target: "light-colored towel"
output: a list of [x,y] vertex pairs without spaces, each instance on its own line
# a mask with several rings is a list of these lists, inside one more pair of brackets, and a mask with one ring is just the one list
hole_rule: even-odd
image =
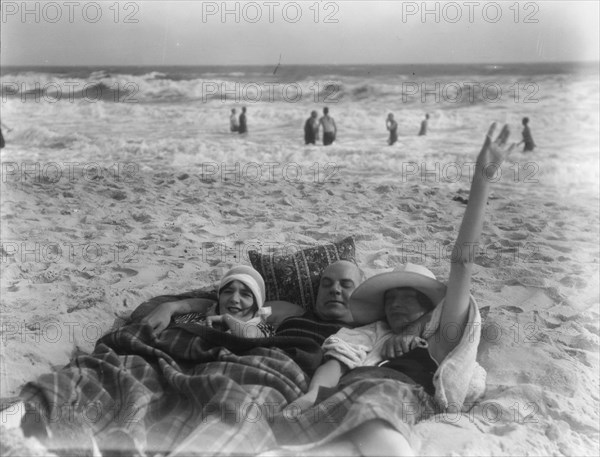
[[327,338],[322,346],[324,358],[326,359],[335,358],[351,370],[357,367],[368,366],[375,366],[383,360],[383,347],[386,342],[393,335],[387,323],[381,320],[364,326],[353,328],[342,328],[335,334]]
[[[439,366],[434,376],[435,400],[440,407],[445,409],[451,406],[468,409],[473,405],[469,404],[480,398],[485,393],[486,372],[484,368],[480,366],[476,359],[481,332],[481,318],[478,307],[471,294],[469,305],[468,323],[459,343],[446,357]],[[444,302],[443,300],[435,309],[430,320],[425,329],[423,337],[427,339],[436,332],[439,326]]]

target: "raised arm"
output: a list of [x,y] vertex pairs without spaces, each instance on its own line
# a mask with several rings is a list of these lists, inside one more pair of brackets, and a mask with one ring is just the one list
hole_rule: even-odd
[[[515,145],[507,149],[506,144],[510,134],[507,124],[505,125],[495,141],[491,140],[496,127],[495,122],[490,128],[477,159],[467,206],[459,231],[452,257],[449,281],[445,301],[437,334],[433,339],[432,353],[439,363],[457,345],[467,322],[470,290],[470,282],[476,249],[482,229],[490,184],[490,179],[501,165],[505,157]],[[458,334],[453,330],[458,328]]]

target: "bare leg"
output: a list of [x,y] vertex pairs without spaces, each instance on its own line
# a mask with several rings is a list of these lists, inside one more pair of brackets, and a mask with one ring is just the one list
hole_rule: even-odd
[[361,455],[370,457],[379,456],[415,456],[414,452],[405,437],[400,433],[394,429],[384,421],[376,419],[367,422],[346,435],[355,445],[359,450]]

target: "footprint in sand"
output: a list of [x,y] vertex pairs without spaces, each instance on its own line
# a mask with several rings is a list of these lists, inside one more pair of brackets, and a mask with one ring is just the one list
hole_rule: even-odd
[[140,273],[136,270],[131,268],[121,267],[113,267],[113,271],[117,272],[118,273],[123,273],[124,275],[129,277],[138,275]]
[[549,244],[548,246],[555,250],[556,250],[563,253],[570,253],[572,252],[572,248],[563,246],[559,246],[554,244]]
[[570,287],[578,288],[579,289],[583,289],[587,287],[587,282],[580,278],[581,277],[571,276],[567,276],[563,278],[559,281],[559,282],[565,286]]
[[374,189],[375,192],[379,194],[384,194],[392,192],[395,190],[393,186],[389,185],[380,185]]
[[120,190],[115,190],[110,192],[110,197],[116,200],[123,200],[127,198],[127,194],[124,192]]
[[113,271],[117,273],[117,277],[110,283],[114,284],[121,281],[124,278],[132,277],[138,275],[138,271],[130,268],[114,267],[113,266]]
[[515,306],[500,306],[499,309],[501,309],[516,313],[517,314],[519,314],[523,312],[523,309],[519,307]]
[[84,271],[76,270],[74,270],[73,273],[74,276],[80,277],[86,279],[90,279],[94,278],[94,275],[92,275]]
[[450,226],[438,225],[434,224],[430,224],[427,226],[427,230],[433,233],[438,233],[442,231],[453,231],[455,227],[448,225]]
[[202,204],[203,202],[203,200],[199,198],[193,197],[187,197],[182,200],[182,203],[189,204]]
[[[537,233],[541,232],[543,227],[539,227],[530,223],[526,223],[525,226],[525,227],[528,231],[533,233]],[[543,224],[544,226],[547,224]]]
[[517,430],[518,428],[516,424],[505,424],[501,425],[495,426],[490,429],[488,433],[491,433],[498,436],[503,436],[513,432]]
[[412,213],[416,211],[419,207],[420,206],[409,203],[402,203],[398,205],[398,208],[400,211]]
[[137,222],[144,223],[150,222],[152,219],[153,218],[149,215],[143,212],[144,213],[136,214],[132,214],[132,218]]
[[[62,233],[68,232],[71,233],[75,233],[76,231],[76,230],[68,228],[62,227],[54,227],[52,230],[52,231]],[[62,212],[61,213],[62,215]]]
[[529,236],[529,234],[525,232],[514,232],[507,235],[507,236],[509,239],[518,241],[527,239]]

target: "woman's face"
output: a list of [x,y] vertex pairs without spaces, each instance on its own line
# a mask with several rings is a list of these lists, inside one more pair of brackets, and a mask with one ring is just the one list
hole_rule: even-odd
[[254,297],[250,289],[240,281],[234,280],[221,289],[219,296],[219,313],[222,315],[229,314],[243,321],[247,321],[253,317],[252,309],[254,304]]
[[384,296],[384,308],[388,324],[393,331],[398,331],[407,325],[415,321],[427,313],[428,309],[420,303],[417,297],[417,291],[411,288],[404,287],[387,290]]

